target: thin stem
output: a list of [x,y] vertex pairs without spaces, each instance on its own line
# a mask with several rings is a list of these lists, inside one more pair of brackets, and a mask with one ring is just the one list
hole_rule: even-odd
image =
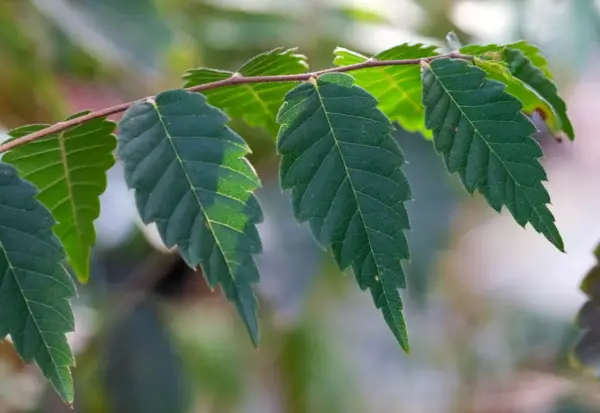
[[[235,75],[229,78],[221,80],[187,88],[190,92],[200,92],[222,87],[245,84],[275,82],[298,82],[305,81],[327,73],[342,72],[348,72],[367,68],[404,65],[416,65],[442,58],[454,58],[472,61],[474,57],[454,52],[444,55],[438,55],[425,58],[394,60],[376,60],[370,59],[364,62],[351,65],[331,68],[314,72],[298,74],[266,76],[259,76],[247,77],[240,75]],[[23,136],[0,145],[0,154],[16,147],[52,134],[56,134],[94,119],[105,117],[126,111],[130,106],[154,97],[147,97],[89,113],[86,115],[57,123],[33,133]]]

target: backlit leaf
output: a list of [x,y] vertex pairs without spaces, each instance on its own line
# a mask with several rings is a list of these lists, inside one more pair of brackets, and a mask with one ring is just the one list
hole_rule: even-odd
[[512,49],[520,50],[533,64],[541,70],[547,78],[552,79],[553,76],[549,68],[549,64],[546,58],[542,54],[539,48],[536,46],[523,40],[505,45],[505,47]]
[[468,192],[472,193],[476,190],[483,194],[490,205],[499,212],[504,204],[521,227],[529,223],[537,232],[541,233],[560,250],[564,251],[563,242],[554,222],[554,217],[546,205],[550,203],[550,198],[542,183],[548,178],[538,159],[543,155],[540,147],[532,137],[536,127],[521,113],[522,104],[513,96],[505,92],[505,84],[486,78],[483,70],[459,59],[440,59],[425,65],[422,71],[423,83],[423,102],[426,108],[425,118],[427,127],[433,130],[435,148],[442,156],[449,171],[458,173]]
[[259,275],[252,255],[262,252],[262,245],[255,225],[262,220],[262,210],[253,192],[261,184],[251,164],[244,158],[250,151],[243,139],[226,126],[229,119],[222,111],[207,104],[203,95],[182,90],[171,90],[132,106],[125,114],[119,125],[118,155],[125,165],[125,178],[129,188],[134,189],[137,208],[144,223],[155,222],[161,237],[167,247],[177,246],[182,257],[191,268],[201,267],[210,286],[215,287],[219,284],[227,298],[234,303],[244,322],[255,345],[258,341],[257,305],[251,284],[258,281]]
[[[100,214],[100,196],[106,189],[106,172],[115,162],[113,152],[116,147],[116,139],[113,134],[116,124],[103,118],[97,118],[58,134],[50,135],[27,144],[16,147],[3,156],[3,161],[15,166],[22,177],[35,185],[38,189],[38,199],[50,210],[57,222],[53,230],[64,246],[70,265],[81,282],[85,282],[89,279],[91,249],[96,241],[94,222]],[[9,133],[14,139],[42,129],[50,125],[30,125],[13,130]],[[81,116],[89,112],[83,112],[71,117]]]
[[[378,106],[392,121],[396,121],[407,131],[422,133],[426,138],[431,138],[431,132],[424,127],[424,110],[421,100],[421,82],[419,66],[412,64],[370,68],[353,71],[352,75],[355,79],[357,85],[366,89],[378,99]],[[403,44],[384,51],[371,58],[377,60],[395,60],[421,58],[437,55],[437,47],[418,44]],[[337,66],[344,66],[364,62],[369,58],[353,51],[339,47],[334,50],[335,58],[333,63]]]
[[[294,87],[294,83],[286,82],[268,82],[231,86],[204,91],[203,94],[208,98],[208,103],[226,112],[230,117],[242,119],[251,126],[259,126],[264,128],[274,136],[277,134],[278,126],[275,120],[278,108],[283,103],[283,98],[287,91]],[[270,51],[257,55],[242,66],[236,73],[227,71],[203,68],[192,69],[184,74],[186,88],[226,79],[239,74],[247,77],[258,76],[295,74],[307,72],[308,68],[305,56],[297,54],[295,49],[287,49],[277,48]]]
[[398,289],[406,286],[405,276],[401,261],[409,259],[409,250],[404,232],[410,227],[404,203],[411,198],[409,185],[401,168],[404,162],[403,152],[391,135],[393,124],[376,106],[377,100],[362,88],[354,85],[354,79],[348,74],[325,74],[313,81],[301,84],[287,94],[278,115],[278,121],[281,125],[276,148],[282,155],[280,170],[280,182],[283,189],[292,189],[292,202],[294,215],[299,222],[309,221],[312,232],[319,245],[331,249],[338,266],[343,270],[351,266],[361,289],[370,289],[376,306],[381,309],[387,323],[402,347],[408,352],[408,342],[401,298]]
[[567,114],[566,104],[559,94],[557,88],[553,82],[544,75],[543,71],[533,65],[531,61],[519,50],[507,48],[504,53],[505,60],[508,64],[510,71],[513,75],[527,84],[554,107],[562,123],[562,129],[572,141],[574,138],[574,132],[573,127]]
[[549,68],[549,64],[547,60],[543,55],[538,47],[524,40],[519,41],[503,45],[494,44],[484,45],[468,45],[460,49],[461,53],[478,56],[487,55],[488,57],[493,56],[494,53],[498,53],[497,57],[499,57],[505,48],[520,50],[524,55],[550,79],[554,78]]
[[551,132],[556,133],[560,132],[562,128],[562,123],[553,106],[535,91],[522,81],[510,73],[508,65],[503,61],[487,60],[476,58],[474,63],[486,72],[486,76],[490,79],[496,80],[506,85],[506,92],[514,96],[520,100],[523,106],[522,111],[530,116],[535,112],[541,113],[548,128]]
[[17,170],[11,165],[0,163],[0,339],[10,334],[19,355],[27,362],[35,361],[63,400],[69,403],[73,402],[73,384],[70,369],[75,363],[65,335],[74,329],[74,319],[68,300],[76,294],[75,287],[71,278],[61,264],[64,257],[64,251],[52,231],[54,220],[49,211],[37,200],[35,187],[17,175]]
[[[482,58],[476,63],[485,70],[491,78],[501,81],[507,85],[507,92],[514,95],[522,101],[524,111],[528,114],[532,114],[534,110],[539,111],[547,124],[550,131],[556,134],[562,130],[571,140],[575,139],[572,125],[566,111],[566,104],[559,95],[546,60],[537,47],[524,41],[504,45],[471,45],[461,48],[462,53],[473,55]],[[529,88],[529,93],[522,87]]]

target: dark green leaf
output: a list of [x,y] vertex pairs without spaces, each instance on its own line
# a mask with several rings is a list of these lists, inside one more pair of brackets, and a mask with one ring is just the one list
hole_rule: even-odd
[[[421,79],[418,65],[395,65],[397,66],[376,67],[353,71],[353,75],[356,80],[356,84],[366,89],[378,99],[378,106],[392,121],[396,121],[407,131],[422,133],[427,138],[431,139],[431,132],[424,127],[424,110],[421,100]],[[436,46],[427,46],[420,44],[403,44],[382,52],[371,58],[377,60],[395,60],[420,58],[438,55]],[[336,48],[334,52],[335,56],[334,62],[335,66],[344,66],[364,62],[370,58],[344,48]]]
[[[275,120],[278,108],[282,104],[284,95],[295,85],[289,82],[271,82],[239,85],[209,90],[203,92],[210,104],[225,111],[230,117],[242,119],[251,126],[262,126],[275,137],[277,133],[278,126]],[[247,77],[257,76],[295,74],[307,72],[308,68],[305,56],[296,54],[296,49],[287,49],[277,48],[256,56],[243,65],[236,73]],[[226,79],[236,75],[232,72],[205,68],[191,69],[182,76],[186,80],[185,87],[190,87]]]
[[[3,161],[13,165],[18,169],[20,175],[38,187],[38,199],[50,210],[57,222],[53,230],[64,246],[70,264],[81,283],[89,279],[91,249],[96,240],[94,221],[100,214],[99,196],[106,190],[106,172],[115,163],[113,152],[116,146],[116,139],[113,134],[116,124],[103,118],[98,118],[58,134],[50,135],[46,137],[15,148],[3,156]],[[42,129],[50,125],[30,125],[13,130],[9,133],[14,139]],[[70,118],[83,115],[89,112],[82,112]]]
[[252,192],[261,184],[251,164],[244,158],[250,151],[243,139],[226,126],[229,119],[223,112],[207,104],[204,95],[181,90],[163,92],[152,99],[133,105],[125,114],[120,123],[118,154],[125,164],[125,177],[128,187],[135,190],[136,205],[144,223],[155,222],[163,242],[169,247],[177,246],[182,257],[192,269],[200,266],[211,287],[220,285],[228,299],[235,303],[255,345],[258,341],[257,305],[251,284],[258,281],[259,275],[252,255],[262,252],[262,245],[255,224],[262,220],[262,209]]
[[527,84],[554,107],[562,123],[562,129],[572,141],[574,138],[574,132],[573,127],[567,114],[566,104],[559,95],[556,86],[549,78],[545,76],[543,71],[536,67],[532,63],[520,50],[507,48],[504,53],[504,57],[509,67],[510,71],[513,75]]
[[277,146],[281,154],[280,179],[282,189],[292,188],[292,201],[295,218],[301,222],[309,220],[312,233],[320,245],[331,248],[338,266],[343,270],[351,266],[361,289],[370,289],[376,306],[382,310],[385,320],[404,349],[408,352],[408,342],[399,288],[405,288],[406,284],[401,260],[409,259],[409,250],[404,233],[410,226],[404,202],[411,198],[409,185],[401,169],[404,159],[401,149],[390,134],[394,130],[390,121],[376,106],[378,101],[365,90],[353,84],[354,80],[349,74],[324,74],[317,80],[302,84],[288,93],[278,115],[278,121],[281,125]]
[[70,366],[74,366],[74,360],[65,335],[74,329],[74,319],[68,300],[76,294],[73,282],[61,263],[64,257],[64,252],[58,240],[51,231],[55,221],[49,211],[37,200],[35,187],[18,176],[15,167],[0,162],[0,308],[0,339],[10,334],[19,355],[27,362],[35,361],[64,401],[72,404],[74,395]]
[[522,104],[513,96],[505,92],[505,85],[497,81],[486,79],[484,71],[462,60],[454,59],[439,59],[423,67],[423,102],[426,108],[425,118],[427,127],[433,130],[435,148],[443,157],[449,171],[458,173],[466,189],[471,193],[477,190],[484,195],[490,205],[499,212],[504,204],[521,227],[530,222],[534,229],[542,234],[560,250],[564,251],[563,241],[554,223],[555,219],[546,204],[550,203],[550,198],[542,183],[548,178],[538,159],[544,154],[532,136],[536,128],[521,112]]

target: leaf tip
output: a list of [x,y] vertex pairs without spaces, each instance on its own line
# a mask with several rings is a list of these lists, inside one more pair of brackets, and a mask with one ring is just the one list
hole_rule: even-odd
[[566,253],[565,246],[564,248],[564,243],[561,236],[559,234],[557,237],[551,240],[552,244],[562,253]]
[[249,330],[249,335],[253,346],[256,351],[260,350],[259,349],[260,340],[258,330],[252,331]]

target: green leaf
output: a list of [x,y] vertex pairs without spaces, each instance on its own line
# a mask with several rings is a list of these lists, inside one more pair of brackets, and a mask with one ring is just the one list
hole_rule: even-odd
[[385,320],[404,349],[409,348],[401,298],[397,289],[407,287],[401,260],[409,259],[409,248],[403,231],[411,228],[404,203],[411,198],[409,185],[401,167],[405,161],[401,149],[390,134],[394,129],[392,123],[376,106],[377,100],[361,87],[353,85],[354,79],[348,74],[334,73],[320,76],[318,80],[301,84],[287,94],[278,115],[278,121],[281,125],[277,146],[282,156],[280,168],[280,181],[283,189],[292,188],[292,204],[295,217],[300,222],[309,221],[312,233],[320,246],[331,248],[337,265],[343,270],[351,266],[361,289],[370,289],[376,306],[382,310]]
[[507,84],[507,92],[517,97],[523,104],[523,110],[530,115],[536,110],[541,113],[551,132],[556,133],[563,131],[571,140],[575,139],[572,125],[566,111],[566,104],[559,95],[546,60],[537,47],[524,41],[503,45],[470,45],[461,49],[461,53],[479,56],[477,64],[487,72],[489,77]]
[[549,78],[545,76],[543,71],[538,68],[519,50],[507,48],[504,53],[504,57],[509,67],[511,73],[516,77],[524,82],[536,91],[541,96],[552,105],[557,112],[562,124],[562,130],[566,133],[570,140],[574,140],[574,132],[573,127],[567,114],[566,104],[559,94],[556,86]]
[[0,163],[0,308],[0,338],[10,334],[18,354],[27,362],[35,361],[63,400],[71,404],[74,398],[73,385],[70,369],[75,363],[65,335],[74,329],[74,320],[68,299],[76,295],[75,285],[61,263],[64,253],[58,240],[52,232],[54,220],[51,214],[36,198],[36,190],[34,186],[20,178],[13,166]]
[[506,92],[516,97],[523,105],[522,111],[531,116],[534,112],[538,112],[544,118],[549,130],[556,134],[562,130],[562,123],[557,113],[550,103],[547,101],[525,83],[511,74],[510,70],[505,62],[475,58],[475,64],[486,72],[487,77],[505,84],[506,86]]
[[543,55],[538,47],[524,40],[519,41],[503,45],[494,44],[484,45],[468,45],[460,49],[461,53],[477,56],[484,56],[493,58],[502,59],[502,53],[507,48],[519,50],[537,67],[551,80],[553,76],[549,68],[549,63]]
[[551,200],[541,181],[547,180],[545,171],[537,159],[543,155],[541,148],[532,137],[536,127],[521,113],[522,104],[513,96],[505,92],[505,84],[484,78],[486,72],[460,59],[440,59],[425,65],[422,71],[426,126],[433,130],[435,148],[443,157],[449,173],[457,172],[469,193],[479,190],[494,209],[499,212],[504,204],[520,226],[524,226],[529,222],[537,232],[541,233],[560,250],[564,251],[563,242],[554,222],[554,217],[547,207]]
[[[251,126],[259,126],[264,128],[275,137],[279,128],[275,120],[278,109],[282,103],[285,95],[295,84],[288,82],[270,82],[268,83],[261,83],[238,85],[203,91],[208,100],[208,103],[226,112],[230,117],[242,119]],[[267,76],[305,73],[308,69],[305,56],[294,53],[297,49],[287,49],[277,48],[270,51],[257,55],[242,66],[236,73],[227,71],[203,68],[192,69],[184,74],[185,88],[227,79],[235,75],[240,75],[248,77],[257,76]]]
[[262,252],[262,245],[255,224],[262,221],[262,209],[252,192],[261,185],[253,168],[244,156],[251,152],[243,139],[226,126],[229,119],[223,112],[207,104],[203,95],[182,90],[171,90],[132,106],[125,114],[119,125],[118,155],[125,165],[125,178],[129,188],[134,189],[137,208],[144,223],[156,222],[161,238],[167,247],[177,246],[182,257],[192,269],[200,266],[210,286],[214,288],[219,284],[227,298],[235,304],[255,345],[258,341],[257,303],[251,285],[260,278],[252,255]]
[[547,78],[552,79],[553,76],[549,68],[549,63],[543,55],[538,47],[526,41],[522,40],[517,42],[506,44],[505,47],[507,48],[519,50],[537,67],[542,71]]
[[[53,230],[64,246],[70,265],[79,280],[84,283],[89,279],[91,249],[97,240],[93,221],[100,215],[100,195],[106,190],[106,172],[116,162],[113,153],[116,146],[116,138],[113,134],[116,124],[103,118],[98,118],[59,133],[14,148],[3,157],[4,162],[14,165],[22,177],[35,185],[38,189],[38,199],[50,210],[57,222]],[[30,125],[13,130],[8,134],[14,139],[42,129],[50,125]],[[86,111],[70,117],[70,119],[90,113]]]
[[[397,66],[375,67],[353,71],[353,76],[356,80],[356,84],[366,89],[378,99],[378,107],[393,121],[397,121],[406,131],[422,133],[426,138],[431,139],[431,132],[424,125],[424,110],[421,100],[421,79],[418,65],[395,65]],[[437,47],[418,44],[403,44],[382,52],[371,58],[377,60],[395,60],[421,58],[437,55]],[[365,62],[370,58],[352,51],[337,47],[334,52],[335,56],[334,61],[335,66],[343,66]]]

